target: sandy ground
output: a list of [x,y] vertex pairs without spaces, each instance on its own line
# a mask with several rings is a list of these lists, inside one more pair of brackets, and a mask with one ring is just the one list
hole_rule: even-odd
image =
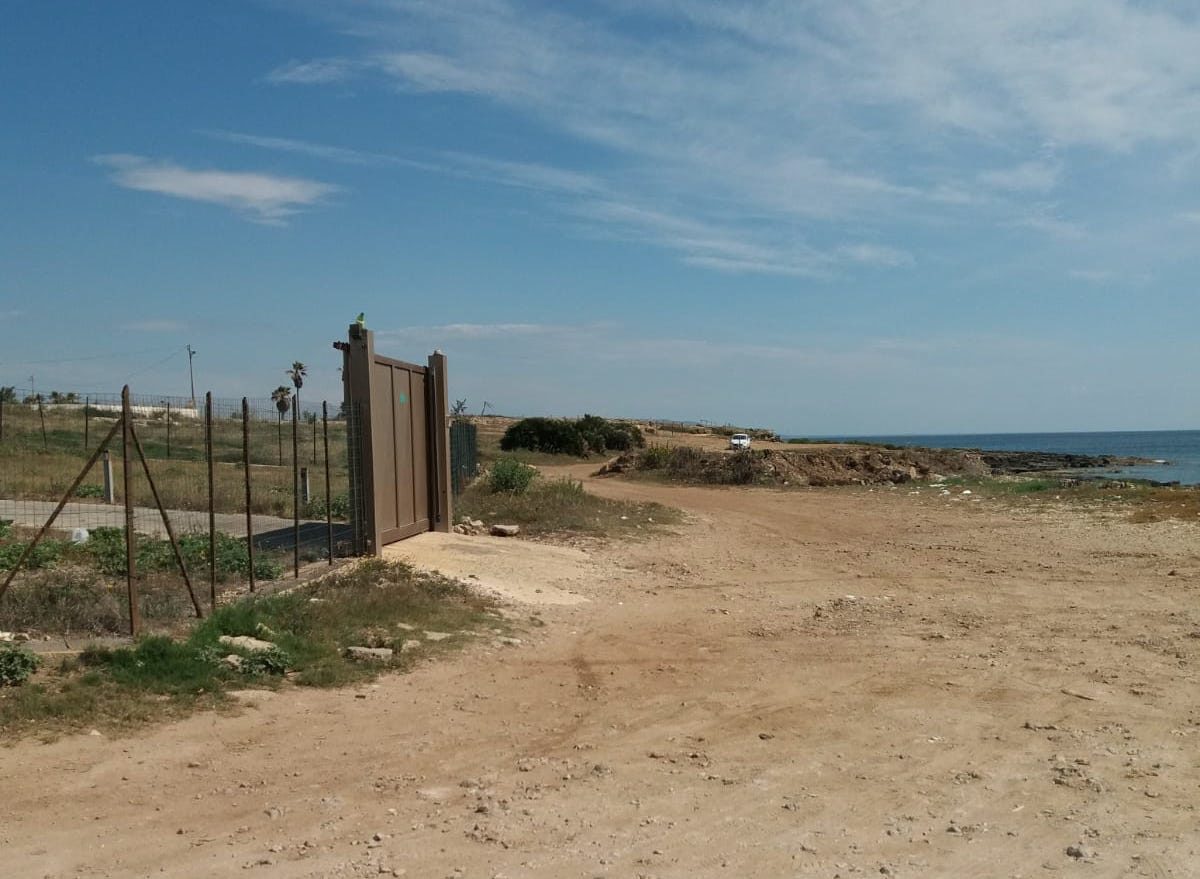
[[6,876],[523,877],[1200,877],[1199,529],[1176,523],[1133,526],[1118,516],[1014,510],[970,497],[864,489],[804,491],[680,488],[604,479],[593,490],[614,496],[655,498],[688,510],[689,523],[645,540],[574,552],[481,538],[475,556],[432,544],[413,553],[537,601],[562,592],[588,601],[511,605],[527,623],[521,646],[485,647],[361,689],[251,695],[238,716],[206,714],[123,738],[96,735],[0,748],[0,873]]

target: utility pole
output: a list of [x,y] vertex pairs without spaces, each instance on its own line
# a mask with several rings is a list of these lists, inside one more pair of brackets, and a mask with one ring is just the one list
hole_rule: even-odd
[[189,343],[186,347],[189,359],[189,373],[191,392],[191,403],[193,410],[196,405],[194,379],[194,374],[192,362],[196,352]]

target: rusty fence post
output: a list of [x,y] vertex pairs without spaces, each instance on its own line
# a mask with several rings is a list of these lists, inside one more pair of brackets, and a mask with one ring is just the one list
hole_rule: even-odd
[[294,578],[299,578],[300,556],[300,480],[298,456],[299,405],[299,397],[297,393],[293,396],[292,411],[292,458],[293,480],[293,548]]
[[325,501],[327,532],[327,552],[329,565],[334,565],[334,535],[331,502],[331,482],[329,452],[328,419],[328,403],[324,400],[322,408],[323,443],[324,457],[325,493]]
[[203,617],[201,606],[196,596],[180,547],[164,505],[159,494],[150,469],[146,455],[135,430],[131,425],[129,432],[142,467],[154,502],[160,514],[162,523],[173,552],[177,565],[183,578],[198,619]]
[[216,583],[216,538],[215,515],[214,429],[213,418],[213,400],[211,390],[205,395],[205,445],[207,464],[209,545],[209,585],[210,609],[215,611],[217,602]]
[[430,482],[434,503],[435,515],[432,530],[446,532],[451,531],[453,514],[450,465],[447,358],[440,350],[436,350],[428,357],[428,370],[430,377],[430,393],[427,400],[427,416],[433,440],[433,447],[430,451]]
[[48,443],[45,419],[44,406],[43,401],[39,395],[37,400],[41,426],[41,432],[43,440],[43,449],[48,451]]
[[244,476],[246,529],[248,560],[248,584],[250,593],[255,592],[255,566],[253,532],[250,450],[249,413],[248,399],[244,397],[242,401],[243,462]]
[[131,456],[132,430],[132,417],[129,388],[127,384],[122,391],[122,415],[121,420],[122,438],[123,495],[125,526],[127,595],[129,603],[130,627],[131,636],[137,638],[141,628],[140,609],[138,605],[138,597],[136,565],[135,515],[132,492]]
[[84,441],[83,446],[85,452],[88,448],[89,444],[90,424],[90,397],[85,397],[84,412]]
[[171,406],[169,401],[166,401],[166,455],[167,459],[171,459]]

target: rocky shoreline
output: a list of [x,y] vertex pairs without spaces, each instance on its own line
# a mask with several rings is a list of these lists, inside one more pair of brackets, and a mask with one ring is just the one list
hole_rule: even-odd
[[656,471],[676,481],[728,485],[757,483],[810,486],[894,484],[956,476],[976,477],[1060,473],[1158,463],[1146,459],[1115,456],[1094,456],[1060,453],[991,451],[970,449],[890,448],[863,445],[841,448],[753,449],[745,454],[681,447],[668,452],[639,450],[626,453],[602,466],[597,476],[640,471]]
[[1065,453],[984,450],[960,450],[977,455],[991,470],[994,475],[1009,475],[1067,470],[1090,469],[1104,469],[1144,465],[1158,465],[1159,461],[1137,457],[1119,456],[1095,456]]

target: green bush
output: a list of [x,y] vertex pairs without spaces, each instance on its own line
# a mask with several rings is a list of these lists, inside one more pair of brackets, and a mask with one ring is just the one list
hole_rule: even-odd
[[671,458],[671,449],[666,446],[653,446],[648,448],[643,452],[638,460],[638,469],[645,470],[656,470],[665,469],[669,465]]
[[584,458],[588,453],[588,444],[583,435],[573,423],[567,420],[536,417],[523,419],[510,426],[501,439],[500,446],[503,451],[511,451],[522,449],[553,454],[566,454]]
[[[24,570],[33,570],[52,566],[58,561],[67,545],[66,541],[47,539],[38,544],[24,564]],[[0,570],[11,570],[18,562],[27,544],[23,543],[0,544]]]
[[41,664],[41,658],[26,649],[6,646],[0,649],[0,686],[18,686],[26,682]]
[[536,469],[511,458],[506,458],[498,461],[493,465],[489,480],[490,490],[495,493],[523,494],[527,491],[537,474]]
[[75,496],[82,498],[104,498],[104,493],[103,486],[87,484],[82,484],[75,490]]
[[583,457],[590,453],[603,454],[609,451],[624,451],[645,445],[645,439],[639,427],[631,423],[616,422],[589,414],[573,422],[565,419],[525,418],[509,427],[501,441],[501,449],[507,451],[522,449],[554,454],[567,454]]
[[12,520],[0,520],[0,538],[6,538],[11,532],[13,523]]
[[[344,521],[349,519],[350,504],[347,492],[331,496],[329,506],[333,519]],[[309,519],[326,519],[326,507],[324,497],[313,498],[305,508],[303,515]]]
[[[111,576],[123,576],[126,572],[125,532],[120,528],[105,527],[92,530],[84,547],[100,571]],[[233,576],[245,576],[249,568],[249,555],[245,540],[218,532],[216,540],[216,569],[218,578],[223,579]],[[140,572],[168,572],[177,570],[177,562],[168,540],[139,536],[137,542],[137,567]],[[209,537],[204,534],[188,534],[179,538],[180,550],[189,572],[208,570],[209,564]],[[282,572],[282,566],[272,558],[259,554],[255,557],[255,576],[259,579],[277,579]]]

